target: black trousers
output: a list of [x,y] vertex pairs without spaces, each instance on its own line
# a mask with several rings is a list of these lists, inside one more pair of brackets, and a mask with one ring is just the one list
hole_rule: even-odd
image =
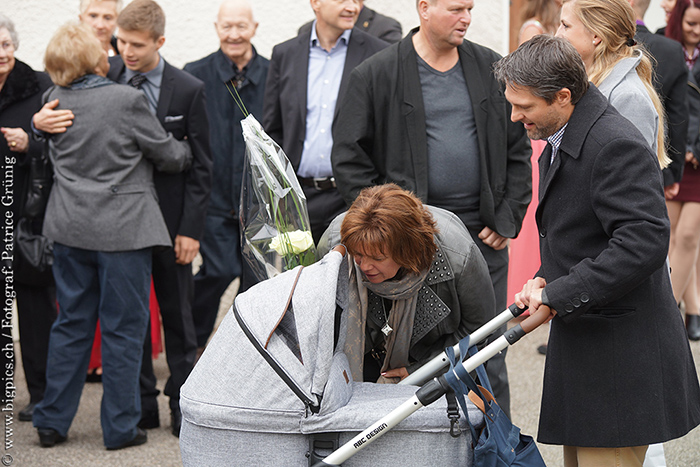
[[52,324],[56,320],[57,314],[55,287],[36,287],[15,283],[14,286],[17,297],[18,320],[23,369],[24,371],[31,402],[40,402],[43,398],[46,385],[46,370],[50,332]]
[[[191,264],[183,265],[176,264],[174,248],[154,252],[152,270],[153,282],[163,324],[166,358],[170,373],[164,392],[170,399],[170,409],[179,409],[179,401],[180,389],[189,375],[194,365],[197,350],[196,335],[191,310],[194,288],[193,277]],[[149,330],[146,335],[140,379],[142,411],[157,410],[158,406],[156,398],[159,392],[156,388],[156,379],[153,369],[150,324],[149,319]]]
[[312,187],[303,186],[303,190],[307,200],[307,207],[311,225],[312,235],[315,243],[317,244],[325,231],[333,220],[340,214],[347,210],[347,206],[336,188],[322,191]]

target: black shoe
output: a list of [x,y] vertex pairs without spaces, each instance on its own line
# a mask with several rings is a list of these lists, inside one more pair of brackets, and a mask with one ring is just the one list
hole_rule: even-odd
[[147,442],[147,432],[140,428],[137,428],[137,434],[132,440],[115,447],[107,447],[107,450],[118,450],[130,447],[142,445]]
[[52,447],[56,445],[64,442],[67,438],[59,434],[56,430],[49,428],[36,428],[39,436],[40,443],[42,447]]
[[33,420],[33,416],[34,410],[37,404],[36,402],[32,402],[34,403],[30,403],[20,411],[18,417],[20,421],[31,421]]
[[180,409],[172,409],[171,412],[171,418],[172,434],[179,438],[182,422],[182,417]]
[[691,340],[696,341],[700,340],[700,315],[692,315],[686,314],[686,326],[688,337]]
[[547,353],[547,344],[543,344],[539,346],[538,346],[537,350],[539,354],[546,355]]
[[101,366],[100,368],[96,368],[90,369],[86,375],[86,382],[89,383],[101,383],[102,381],[102,374],[97,372],[100,370],[101,372]]
[[158,409],[154,410],[142,410],[142,415],[140,420],[137,426],[143,429],[152,429],[160,427],[159,414]]

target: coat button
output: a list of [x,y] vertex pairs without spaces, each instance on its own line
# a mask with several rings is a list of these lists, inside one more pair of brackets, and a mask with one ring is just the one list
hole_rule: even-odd
[[571,313],[574,309],[574,307],[571,303],[567,303],[565,306],[565,310],[567,313]]
[[573,304],[575,308],[581,307],[582,303],[578,298],[574,298],[572,301]]
[[589,295],[585,293],[582,293],[580,296],[580,298],[581,302],[586,303],[590,300]]
[[118,188],[116,187],[112,187],[111,190],[112,193],[116,193],[118,192]]
[[540,236],[541,238],[545,238],[546,236],[546,229],[542,229],[541,231],[540,229]]

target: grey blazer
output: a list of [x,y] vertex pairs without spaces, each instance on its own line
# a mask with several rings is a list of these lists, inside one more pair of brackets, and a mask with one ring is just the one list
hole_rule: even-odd
[[637,56],[623,59],[618,62],[608,76],[600,83],[599,90],[623,117],[627,118],[640,131],[651,148],[653,153],[657,154],[657,144],[659,120],[658,114],[644,85],[636,70],[641,60],[641,54]]
[[189,166],[192,156],[188,143],[177,141],[165,132],[155,116],[151,114],[144,94],[131,87],[115,84],[105,78],[98,87],[79,89],[56,87],[51,94],[52,99],[59,98],[59,108],[71,109],[75,115],[74,123],[65,133],[53,135],[50,140],[50,157],[54,167],[54,182],[48,203],[43,233],[54,241],[70,247],[109,252],[138,250],[146,247],[171,245],[170,237],[158,205],[153,179],[153,166],[163,171],[176,172],[184,170]]

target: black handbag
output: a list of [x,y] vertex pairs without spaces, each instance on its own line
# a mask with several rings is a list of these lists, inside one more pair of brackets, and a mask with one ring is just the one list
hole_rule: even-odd
[[43,218],[45,213],[46,207],[53,182],[53,168],[48,156],[48,141],[44,146],[44,152],[40,155],[36,155],[31,157],[29,170],[30,174],[28,186],[27,195],[25,202],[23,216],[36,219]]
[[41,235],[44,217],[53,181],[53,168],[48,155],[49,147],[48,139],[44,144],[43,152],[38,155],[32,155],[29,164],[29,176],[25,200],[22,215],[15,228],[15,255],[13,266],[18,282],[33,286],[42,287],[53,285],[52,265],[53,261],[53,241]]

